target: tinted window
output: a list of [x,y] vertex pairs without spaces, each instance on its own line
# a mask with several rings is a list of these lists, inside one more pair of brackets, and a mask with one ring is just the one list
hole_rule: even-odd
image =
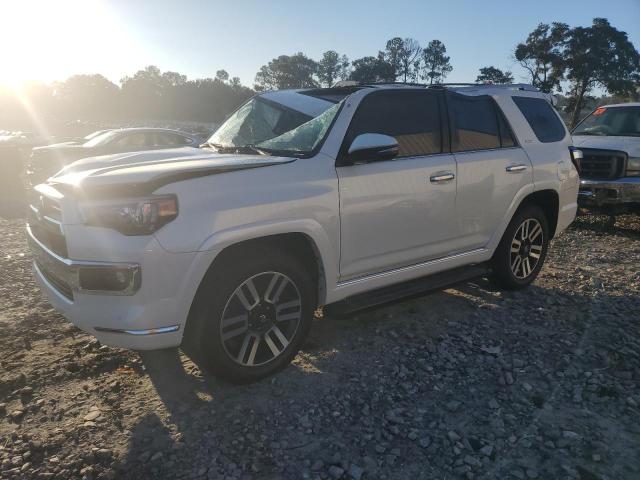
[[540,98],[522,97],[512,97],[515,103],[522,113],[531,127],[539,141],[545,143],[560,141],[565,137],[565,128],[550,104],[545,100]]
[[501,142],[501,146],[505,148],[512,147],[517,145],[515,138],[512,131],[507,122],[503,114],[498,107],[498,113],[499,127]]
[[126,135],[116,141],[115,145],[122,148],[138,148],[152,146],[154,145],[154,139],[152,134],[142,133],[134,133],[132,134]]
[[406,157],[442,153],[442,146],[438,94],[434,92],[414,91],[386,91],[372,93],[364,98],[354,116],[345,139],[346,149],[358,135],[365,133],[379,133],[395,137],[400,147],[399,157]]
[[467,151],[499,148],[501,144],[498,123],[498,119],[493,99],[488,96],[469,96],[452,93],[449,97],[449,103],[452,116],[452,138],[454,151]]
[[177,134],[169,133],[161,132],[163,133],[156,133],[156,146],[177,146],[186,145],[191,143],[190,139]]

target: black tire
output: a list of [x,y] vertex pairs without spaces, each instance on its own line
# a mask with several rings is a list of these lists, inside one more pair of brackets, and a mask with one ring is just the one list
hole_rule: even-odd
[[[507,290],[515,290],[524,288],[534,281],[540,272],[547,254],[549,239],[549,232],[548,221],[542,209],[535,205],[525,205],[518,210],[505,231],[492,259],[492,280],[500,287]],[[537,233],[536,221],[542,231],[534,238],[535,244],[529,238],[533,233],[527,236],[530,243],[528,247],[522,236],[525,222],[529,222],[529,228]],[[542,235],[542,242],[539,246],[539,235]],[[518,247],[518,254],[511,249]],[[538,258],[532,257],[539,254]],[[515,257],[520,257],[520,261]],[[535,259],[535,265],[532,264]]]
[[[199,289],[188,319],[185,350],[206,370],[232,383],[249,383],[269,376],[287,366],[296,355],[308,335],[316,306],[315,282],[310,277],[303,263],[293,256],[276,248],[258,245],[247,250],[233,252],[216,262],[205,277]],[[272,328],[279,326],[276,304],[267,305],[266,294],[261,292],[262,286],[267,288],[271,274],[280,276],[276,282],[284,282],[283,295],[290,295],[293,299],[297,293],[300,299],[300,315],[297,327],[289,329],[291,336],[279,329],[276,335]],[[251,310],[247,310],[246,331],[226,340],[222,338],[237,327],[244,328],[245,322],[223,325],[223,317],[231,308],[242,309],[241,296],[246,300],[253,294],[246,289],[249,278],[261,302]],[[244,342],[247,336],[254,337],[247,340],[251,346],[238,345],[243,360],[238,360],[240,354],[233,352],[231,343]],[[272,346],[282,351],[272,359],[259,364],[259,357],[267,358]],[[270,317],[265,320],[257,320],[255,311],[263,302],[268,310],[260,310],[259,318]],[[258,324],[259,330],[253,330],[252,319]],[[252,350],[257,338],[258,346]],[[268,334],[270,342],[265,340]],[[247,365],[250,359],[252,366]]]

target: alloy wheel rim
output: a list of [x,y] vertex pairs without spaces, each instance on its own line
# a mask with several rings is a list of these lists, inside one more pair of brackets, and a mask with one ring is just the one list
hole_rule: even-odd
[[510,258],[510,264],[511,270],[515,277],[519,279],[525,279],[530,276],[537,266],[540,260],[542,254],[544,242],[544,235],[542,227],[540,223],[537,219],[532,218],[524,220],[516,231],[511,243]]
[[238,286],[229,298],[223,311],[220,326],[220,334],[226,354],[235,362],[246,367],[255,367],[265,365],[280,357],[294,338],[301,322],[302,312],[302,301],[300,293],[294,282],[284,273],[270,271],[257,274],[247,279]]

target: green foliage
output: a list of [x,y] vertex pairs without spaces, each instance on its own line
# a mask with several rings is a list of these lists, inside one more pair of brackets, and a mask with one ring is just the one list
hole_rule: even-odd
[[569,25],[562,23],[554,22],[550,25],[541,23],[528,35],[526,41],[517,45],[514,54],[517,61],[528,73],[530,77],[530,83],[541,90],[548,93],[559,87],[564,75],[564,52],[569,31]]
[[317,87],[317,83],[314,77],[318,70],[318,64],[313,60],[309,58],[301,52],[299,52],[291,56],[283,55],[273,59],[266,65],[262,66],[256,75],[255,80],[255,89],[259,91],[266,90]]
[[571,111],[571,127],[575,126],[578,122],[585,96],[595,87],[601,87],[611,94],[622,95],[628,95],[633,94],[640,78],[640,55],[628,38],[626,32],[619,31],[604,18],[595,18],[591,27],[576,27],[569,32],[565,53],[564,66],[566,70],[566,77],[570,85],[570,99],[568,107]]
[[369,56],[358,59],[352,62],[353,69],[348,79],[363,83],[390,82],[395,81],[395,71],[393,65],[389,63],[385,60],[383,55],[379,55],[378,57]]
[[323,86],[330,87],[338,80],[345,80],[349,75],[350,64],[348,58],[344,55],[340,56],[337,51],[332,50],[324,52],[322,59],[318,63],[317,75],[319,82]]
[[512,74],[508,71],[503,71],[498,68],[492,66],[480,68],[479,72],[480,72],[475,81],[476,83],[499,84],[508,84],[513,83],[514,79]]
[[450,57],[446,55],[446,47],[440,40],[434,39],[422,50],[422,56],[421,60],[422,64],[421,69],[421,77],[427,79],[430,84],[438,83],[442,83],[443,80],[453,69],[450,63]]

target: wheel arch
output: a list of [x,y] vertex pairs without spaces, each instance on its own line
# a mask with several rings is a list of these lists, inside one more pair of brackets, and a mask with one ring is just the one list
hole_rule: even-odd
[[560,201],[558,192],[552,189],[546,189],[544,190],[534,191],[523,198],[518,209],[519,209],[526,205],[535,205],[541,208],[547,218],[550,236],[549,236],[551,240],[555,235],[557,227],[559,212],[559,203]]

